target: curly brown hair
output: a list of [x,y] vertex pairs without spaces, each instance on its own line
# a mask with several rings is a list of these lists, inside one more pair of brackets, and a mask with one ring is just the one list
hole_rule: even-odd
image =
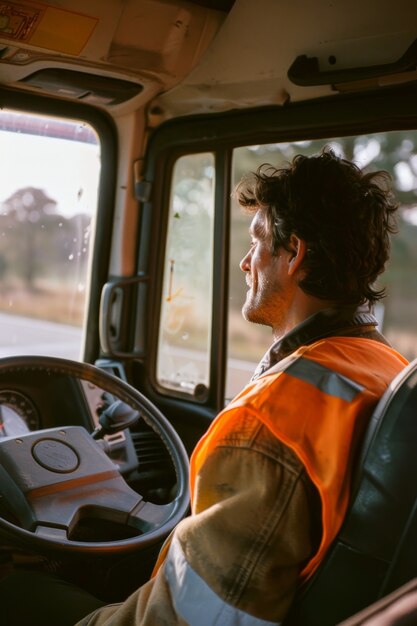
[[389,257],[390,245],[390,234],[396,232],[395,213],[398,207],[392,192],[390,175],[384,171],[364,173],[356,164],[336,156],[328,146],[319,154],[309,157],[297,155],[287,167],[277,169],[266,163],[256,171],[244,177],[235,189],[235,197],[247,212],[254,213],[259,209],[265,209],[268,228],[271,234],[273,255],[282,247],[288,250],[291,233],[307,243],[307,251],[303,265],[305,276],[299,283],[304,292],[322,299],[351,304],[373,303],[385,296],[384,290],[375,288],[375,281],[382,272]]

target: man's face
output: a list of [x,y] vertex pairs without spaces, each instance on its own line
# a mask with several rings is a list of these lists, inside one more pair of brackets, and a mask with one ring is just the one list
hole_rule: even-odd
[[248,252],[241,262],[240,267],[246,274],[246,282],[249,288],[242,310],[243,315],[246,320],[256,323],[271,326],[273,330],[278,332],[286,326],[286,316],[291,300],[291,283],[288,274],[288,262],[289,254],[284,248],[280,248],[276,255],[272,255],[271,235],[269,233],[264,210],[260,209],[256,212],[250,227],[251,244]]

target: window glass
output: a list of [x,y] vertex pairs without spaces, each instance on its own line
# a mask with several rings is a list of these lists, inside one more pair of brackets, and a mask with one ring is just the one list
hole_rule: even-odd
[[100,145],[97,135],[91,127],[83,122],[28,114],[4,109],[0,111],[0,145],[2,157],[0,176],[0,355],[36,354],[57,356],[74,359],[81,359],[82,331],[87,290],[87,273],[89,253],[91,246],[91,224],[97,208],[97,198],[100,170]]
[[208,153],[183,156],[177,160],[174,167],[169,210],[169,218],[164,273],[162,309],[160,323],[157,363],[157,381],[167,388],[203,397],[209,383],[209,362],[212,308],[214,195],[214,156]]
[[[237,184],[243,175],[264,163],[279,167],[290,160],[297,154],[311,155],[319,152],[324,145],[330,145],[340,156],[354,161],[361,167],[365,167],[370,171],[385,169],[392,175],[395,193],[400,205],[398,220],[399,232],[393,237],[391,259],[378,284],[386,287],[387,297],[377,306],[375,313],[381,330],[392,344],[409,359],[417,357],[417,248],[416,244],[417,236],[417,133],[412,131],[394,131],[345,138],[250,146],[234,150],[233,169],[233,185]],[[272,342],[271,330],[246,322],[241,315],[241,307],[245,299],[246,287],[243,275],[239,267],[239,262],[248,249],[249,240],[248,231],[250,218],[243,216],[235,201],[232,207],[229,328],[228,343],[228,370],[226,398],[231,399],[249,379],[257,363]]]

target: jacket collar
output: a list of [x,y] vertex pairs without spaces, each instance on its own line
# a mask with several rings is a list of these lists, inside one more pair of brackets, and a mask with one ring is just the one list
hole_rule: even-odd
[[347,307],[323,309],[305,320],[273,344],[262,358],[255,371],[251,380],[255,380],[274,365],[303,345],[308,345],[327,336],[360,334],[365,327],[374,331],[378,323],[367,304],[357,308]]

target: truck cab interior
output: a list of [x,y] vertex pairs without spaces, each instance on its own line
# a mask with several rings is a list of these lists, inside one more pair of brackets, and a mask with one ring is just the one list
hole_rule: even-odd
[[392,240],[392,257],[381,282],[389,295],[375,310],[383,335],[412,363],[392,384],[374,413],[357,466],[352,503],[342,532],[316,576],[300,594],[288,623],[300,626],[337,624],[417,576],[414,448],[417,406],[417,57],[416,3],[411,0],[355,2],[251,0],[9,0],[0,3],[0,512],[1,560],[5,572],[11,561],[47,566],[110,602],[123,598],[148,578],[161,543],[189,509],[187,458],[216,415],[246,383],[271,342],[270,329],[247,324],[240,315],[246,285],[238,264],[247,249],[249,223],[231,194],[241,176],[266,162],[278,167],[298,154],[313,155],[325,146],[365,168],[389,170],[400,206],[398,232]]

